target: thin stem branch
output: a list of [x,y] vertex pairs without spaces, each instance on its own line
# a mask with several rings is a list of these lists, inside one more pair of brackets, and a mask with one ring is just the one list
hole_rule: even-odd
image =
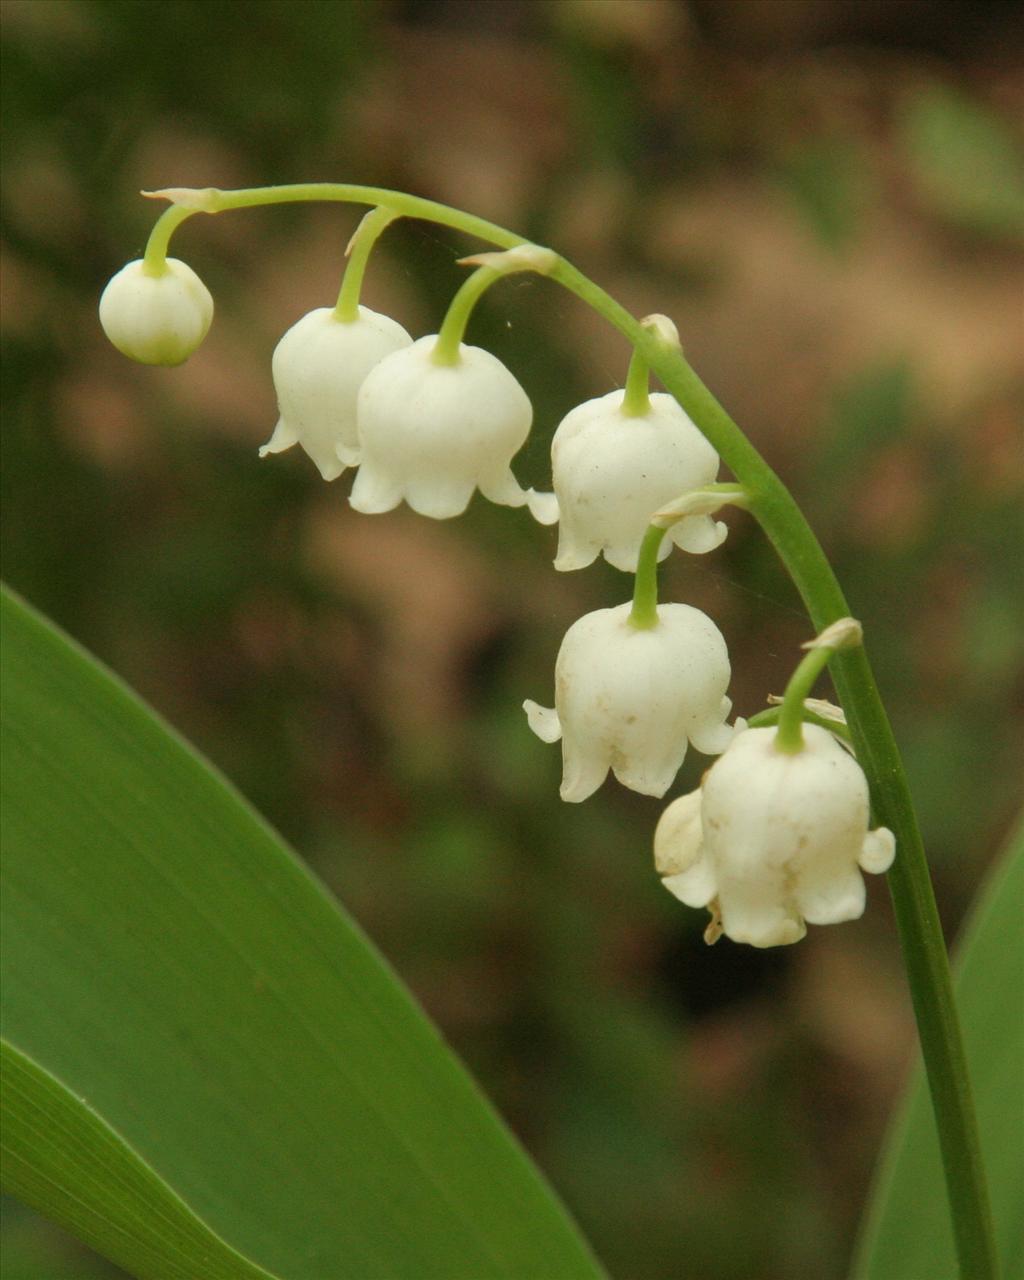
[[177,227],[192,215],[193,211],[177,205],[172,205],[162,213],[153,227],[147,242],[143,260],[143,271],[145,275],[157,277],[162,276],[166,270],[166,259],[170,239]]
[[666,530],[658,525],[650,525],[643,538],[638,556],[632,607],[628,621],[637,629],[649,629],[657,625],[658,588],[657,583],[658,555]]
[[785,753],[795,753],[802,750],[804,744],[802,726],[804,715],[803,701],[809,694],[815,682],[829,661],[831,651],[824,649],[813,649],[804,656],[791,677],[784,692],[778,723],[778,731],[775,741],[776,748]]
[[629,364],[621,409],[623,415],[629,417],[640,417],[646,415],[650,408],[649,385],[649,367],[645,355],[635,347]]
[[[802,710],[802,721],[821,727],[852,745],[852,740],[847,726],[841,722],[815,712],[805,705]],[[781,705],[766,709],[750,717],[747,721],[748,728],[771,727],[780,723]]]
[[439,330],[437,342],[432,353],[432,359],[436,364],[451,365],[458,363],[460,349],[468,322],[473,310],[485,291],[503,274],[490,266],[483,266],[474,271],[463,283],[454,296]]
[[370,254],[381,234],[399,215],[391,209],[380,206],[364,215],[349,244],[348,259],[334,312],[335,318],[345,324],[357,320],[362,285]]

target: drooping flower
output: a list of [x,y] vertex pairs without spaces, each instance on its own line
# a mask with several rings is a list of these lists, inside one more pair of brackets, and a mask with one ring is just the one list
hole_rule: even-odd
[[803,749],[789,753],[777,749],[775,728],[742,729],[707,773],[700,789],[674,801],[664,812],[655,833],[655,863],[666,887],[685,904],[713,911],[707,939],[712,942],[722,931],[735,941],[762,947],[790,944],[805,936],[807,924],[833,923],[858,918],[865,908],[865,887],[861,872],[883,873],[892,864],[896,840],[886,827],[869,830],[868,787],[861,767],[827,730],[805,723]]
[[670,786],[691,744],[709,755],[723,751],[734,730],[724,722],[732,706],[726,692],[731,674],[726,644],[716,625],[699,610],[680,603],[658,605],[656,626],[641,629],[630,622],[631,604],[590,612],[572,625],[563,640],[555,666],[555,709],[544,708],[529,700],[523,703],[532,729],[546,743],[562,739],[563,763],[562,799],[573,802],[583,801],[600,787],[610,768],[621,783],[641,793],[661,797]]
[[158,274],[148,274],[142,259],[129,263],[114,275],[104,289],[98,306],[101,325],[112,344],[125,355],[141,363],[152,365],[173,366],[183,363],[201,344],[211,325],[214,308],[212,296],[197,274],[185,262],[169,257]]
[[261,458],[299,444],[314,462],[325,480],[335,480],[347,467],[358,465],[361,456],[356,421],[356,403],[359,390],[370,370],[386,356],[413,343],[403,326],[391,319],[359,305],[356,319],[341,321],[333,308],[319,308],[305,315],[284,334],[273,353],[272,369],[280,416],[272,437],[260,450]]
[[522,489],[509,467],[512,458],[526,440],[532,421],[532,408],[527,395],[510,371],[492,353],[461,343],[455,363],[437,363],[433,357],[438,335],[428,335],[382,359],[367,376],[358,394],[357,418],[362,457],[350,499],[352,507],[367,514],[391,510],[404,500],[417,513],[440,519],[458,516],[466,509],[475,488],[494,503],[516,507],[529,502],[532,493]]
[[[625,391],[615,391],[577,406],[560,422],[552,441],[553,487],[558,500],[560,527],[555,569],[568,570],[586,567],[601,553],[617,568],[635,572],[639,547],[653,514],[673,498],[713,482],[719,469],[719,455],[672,396],[660,392],[650,395],[646,411],[638,415],[624,412]],[[706,515],[694,515],[675,522],[662,544],[659,559],[667,558],[673,544],[699,554],[714,549],[724,540],[728,527]]]

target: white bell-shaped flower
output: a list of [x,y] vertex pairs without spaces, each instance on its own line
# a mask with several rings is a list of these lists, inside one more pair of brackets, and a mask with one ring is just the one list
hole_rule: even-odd
[[686,905],[710,908],[713,918],[707,937],[712,942],[722,931],[735,941],[763,947],[794,943],[806,934],[806,923],[821,924],[857,919],[865,908],[865,885],[860,871],[883,873],[892,864],[896,842],[887,827],[869,831],[869,790],[861,767],[827,730],[805,723],[803,749],[789,753],[777,749],[775,728],[742,729],[704,777],[702,788],[673,802],[664,812],[655,833],[655,863],[666,887]]
[[[560,527],[555,568],[562,571],[586,567],[601,553],[618,569],[635,572],[640,544],[655,512],[677,496],[713,482],[719,470],[719,455],[672,396],[662,393],[651,394],[647,411],[637,416],[623,413],[624,391],[615,391],[577,406],[560,422],[552,441],[553,487],[558,500]],[[692,553],[710,552],[726,538],[727,526],[705,514],[680,519],[669,529],[658,558],[668,557],[673,543]]]
[[400,323],[359,305],[356,318],[350,321],[339,320],[333,308],[319,308],[304,316],[284,334],[273,353],[272,370],[280,416],[271,439],[259,449],[262,457],[300,444],[327,481],[333,480],[348,467],[358,465],[361,456],[356,419],[357,394],[368,373],[387,355],[411,344],[412,339]]
[[440,365],[432,358],[438,336],[431,334],[384,358],[368,375],[359,390],[357,416],[362,458],[349,502],[358,512],[377,513],[391,510],[403,500],[418,513],[440,519],[458,516],[465,510],[476,487],[492,502],[515,507],[524,505],[532,496],[520,487],[509,466],[512,458],[526,440],[532,421],[532,408],[526,393],[508,369],[488,351],[462,343],[457,363]]
[[112,344],[125,355],[143,364],[169,366],[181,364],[199,347],[211,326],[214,308],[212,296],[197,274],[186,264],[177,259],[167,258],[162,273],[155,275],[147,274],[142,259],[129,263],[113,276],[104,289],[98,306],[101,325]]
[[734,732],[725,722],[732,705],[725,693],[731,676],[726,641],[708,616],[687,605],[672,603],[658,606],[658,623],[643,630],[630,623],[631,604],[590,612],[572,625],[563,640],[555,666],[555,709],[544,708],[529,700],[523,703],[532,730],[546,743],[562,739],[563,763],[562,799],[578,803],[597,791],[610,768],[621,783],[644,794],[662,797],[673,781],[690,743],[707,755],[724,751]]

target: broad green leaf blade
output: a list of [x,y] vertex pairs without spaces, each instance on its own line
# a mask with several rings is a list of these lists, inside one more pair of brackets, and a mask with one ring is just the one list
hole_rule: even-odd
[[115,679],[17,600],[3,598],[3,809],[6,828],[3,947],[5,1033],[9,1041],[89,1105],[209,1228],[240,1253],[286,1280],[592,1279],[601,1272],[550,1191],[410,998],[365,939],[250,808]]
[[249,1263],[212,1233],[91,1108],[35,1063],[5,1041],[0,1041],[0,1107],[4,1188],[25,1203],[70,1226],[77,1236],[134,1274],[169,1280],[274,1280],[267,1272]]
[[[1021,927],[1021,905],[1024,901],[1024,830],[1022,826],[983,893],[957,951],[956,991],[978,1115],[981,1146],[988,1174],[995,1225],[997,1253],[1004,1277],[1024,1276],[1024,931]],[[926,1083],[918,1066],[903,1113],[896,1119],[881,1168],[854,1270],[856,1280],[899,1280],[918,1276],[930,1280],[960,1280],[949,1217],[937,1136]]]

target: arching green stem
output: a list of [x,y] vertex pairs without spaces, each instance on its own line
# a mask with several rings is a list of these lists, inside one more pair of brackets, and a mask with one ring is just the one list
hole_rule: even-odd
[[832,654],[829,649],[813,649],[805,655],[797,667],[785,690],[778,720],[778,730],[775,741],[776,748],[785,753],[795,753],[801,751],[804,745],[802,726],[804,715],[804,700],[810,693],[816,680],[827,664]]
[[381,234],[399,215],[391,209],[381,206],[364,215],[350,242],[348,259],[334,312],[336,320],[347,323],[357,320],[362,283],[370,254]]
[[645,533],[638,556],[632,607],[629,617],[630,624],[639,629],[649,629],[657,625],[658,619],[657,609],[658,599],[657,577],[658,555],[666,530],[656,525],[650,525]]
[[193,211],[173,204],[161,214],[154,226],[148,239],[143,259],[143,274],[158,277],[165,273],[167,255],[170,239],[177,227],[189,217]]
[[[902,762],[863,647],[837,654],[832,665],[833,680],[846,713],[857,756],[869,780],[875,814],[897,836],[897,856],[888,877],[938,1129],[960,1267],[964,1280],[996,1280],[996,1267],[991,1216],[961,1033],[954,1006],[948,961],[927,864]],[[645,355],[651,370],[688,413],[748,493],[749,505],[793,580],[818,631],[851,612],[819,543],[787,489],[677,350],[670,348],[604,291],[562,258],[547,274],[605,318]],[[172,231],[189,216],[260,205],[321,200],[387,205],[403,216],[428,219],[508,250],[526,240],[492,223],[438,203],[379,188],[324,183],[233,191],[174,189],[157,194],[176,203],[155,226],[146,258],[159,273]]]
[[649,367],[646,357],[638,348],[634,348],[629,364],[621,409],[623,415],[629,417],[642,417],[650,410],[649,386]]
[[468,321],[477,303],[484,293],[503,273],[489,266],[484,266],[477,269],[462,285],[454,296],[442,323],[432,355],[434,363],[442,365],[458,364],[460,348]]

